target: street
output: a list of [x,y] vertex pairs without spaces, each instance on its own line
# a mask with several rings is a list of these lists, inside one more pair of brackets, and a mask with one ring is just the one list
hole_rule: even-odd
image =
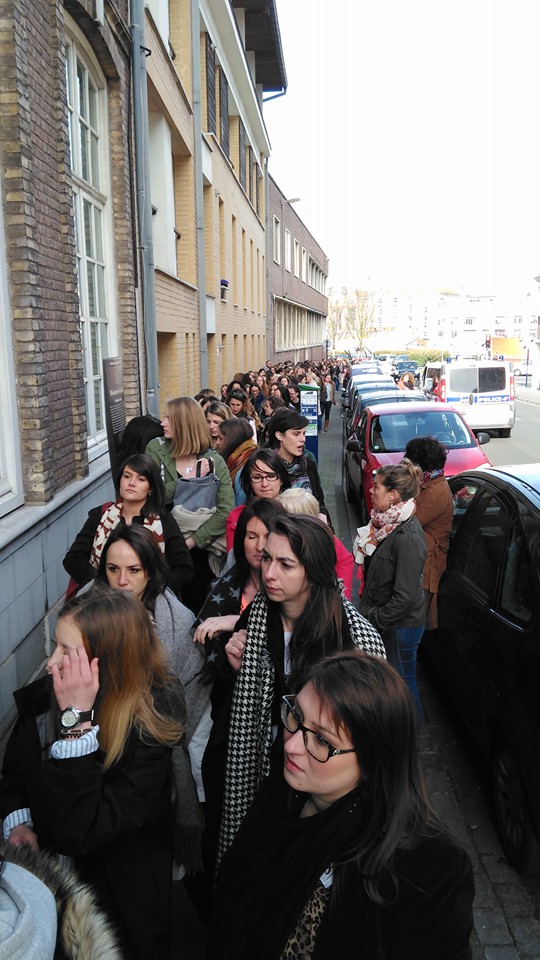
[[[521,877],[507,862],[501,848],[494,823],[489,766],[471,742],[470,737],[429,668],[419,656],[419,685],[426,713],[426,722],[421,738],[421,752],[428,785],[434,805],[445,824],[465,845],[472,859],[476,882],[475,929],[472,942],[474,960],[540,960],[540,877]],[[494,465],[540,461],[540,392],[517,387],[519,395],[527,400],[517,399],[516,422],[510,439],[492,438],[484,449]],[[339,535],[349,548],[360,520],[358,511],[345,501],[339,479],[341,467],[338,450],[332,451],[328,465],[326,461],[329,451],[319,442],[321,476],[329,505],[328,493],[333,476],[335,498],[330,511]]]

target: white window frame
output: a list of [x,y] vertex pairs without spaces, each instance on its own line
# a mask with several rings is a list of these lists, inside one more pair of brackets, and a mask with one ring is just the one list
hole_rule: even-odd
[[284,244],[284,261],[285,269],[289,272],[291,272],[292,256],[292,240],[291,233],[286,227],[285,231]]
[[273,258],[275,263],[279,265],[281,264],[281,221],[274,214],[273,219]]
[[[86,404],[88,451],[91,460],[101,455],[106,447],[105,403],[102,360],[117,354],[116,308],[114,281],[113,230],[110,195],[110,166],[106,80],[91,49],[79,30],[72,23],[66,33],[66,68],[68,80],[68,119],[69,127],[79,288],[80,324]],[[80,63],[85,91],[91,83],[95,93],[94,100],[95,122],[90,116],[84,117],[73,97],[77,92],[77,71]],[[85,171],[79,133],[82,127],[92,147],[87,150]]]
[[299,241],[295,239],[294,242],[294,276],[299,278],[300,272],[300,246]]
[[12,344],[11,315],[9,296],[3,213],[3,203],[0,195],[0,518],[24,503],[20,446],[20,438],[17,412],[14,358]]

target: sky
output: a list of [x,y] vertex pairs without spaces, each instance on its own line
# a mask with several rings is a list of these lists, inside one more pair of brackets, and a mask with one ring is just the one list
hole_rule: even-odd
[[301,197],[293,207],[330,259],[328,287],[424,289],[443,288],[474,294],[539,295],[533,278],[540,274],[540,0],[276,0],[288,81],[287,94],[264,104],[264,115],[272,147],[269,171],[286,197]]

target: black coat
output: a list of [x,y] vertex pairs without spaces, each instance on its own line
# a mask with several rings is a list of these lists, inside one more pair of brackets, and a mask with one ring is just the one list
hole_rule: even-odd
[[[194,573],[190,552],[175,520],[170,512],[165,511],[160,516],[163,530],[165,555],[170,571],[166,584],[174,593],[181,598],[182,589],[192,580]],[[68,574],[81,586],[95,578],[96,570],[90,563],[92,547],[99,522],[103,513],[103,505],[89,510],[88,517],[64,558],[63,565]],[[140,515],[133,518],[132,522],[142,525],[145,520]]]
[[[54,702],[50,677],[45,677],[19,690],[15,695],[19,716],[7,745],[0,785],[0,814],[4,817],[14,810],[29,807],[40,848],[65,854],[74,858],[80,877],[95,889],[100,903],[120,931],[126,956],[146,960],[151,957],[165,957],[169,948],[173,825],[170,776],[171,750],[147,738],[143,741],[133,729],[121,758],[108,769],[103,766],[104,755],[102,751],[78,758],[60,760],[46,759],[40,742],[37,719],[50,709]],[[160,704],[159,709],[180,719],[185,708],[178,697],[178,702]],[[161,694],[155,691],[156,703]]]

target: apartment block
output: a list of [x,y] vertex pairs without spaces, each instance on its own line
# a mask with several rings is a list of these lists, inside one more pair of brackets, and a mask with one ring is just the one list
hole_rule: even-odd
[[274,180],[269,175],[269,221],[268,238],[270,323],[269,356],[281,362],[291,360],[297,362],[305,359],[320,360],[324,356],[328,302],[326,287],[328,275],[328,258],[295,211],[293,206],[300,198],[286,198]]

